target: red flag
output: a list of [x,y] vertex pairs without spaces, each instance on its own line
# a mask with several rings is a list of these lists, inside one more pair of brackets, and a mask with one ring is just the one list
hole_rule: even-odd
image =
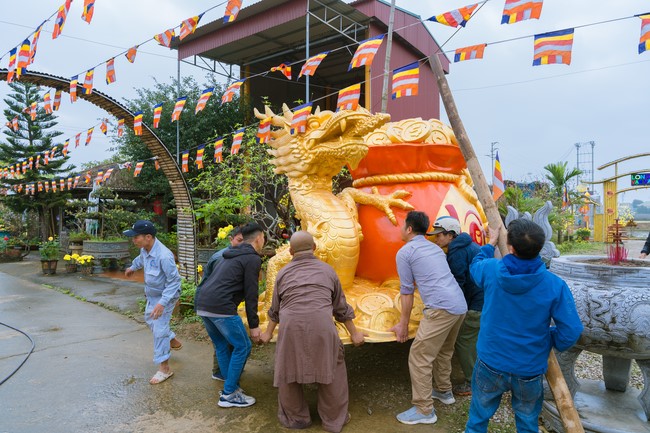
[[110,58],[106,63],[106,75],[105,79],[107,84],[109,85],[114,82],[116,81],[116,76],[114,64],[114,58]]
[[181,24],[179,39],[182,40],[194,32],[203,14],[189,18],[183,21]]
[[94,10],[94,5],[95,1],[93,0],[84,0],[84,4],[83,8],[82,17],[83,20],[90,24],[91,21],[93,16]]
[[130,63],[134,63],[139,45],[137,45],[127,50],[127,52],[125,55],[127,59]]
[[52,39],[56,39],[61,33],[63,29],[72,0],[66,0],[64,4],[59,8],[54,24],[54,27],[52,35]]

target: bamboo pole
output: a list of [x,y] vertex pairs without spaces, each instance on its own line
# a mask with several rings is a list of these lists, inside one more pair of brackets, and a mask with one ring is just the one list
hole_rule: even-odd
[[[473,148],[460,117],[452,94],[445,76],[437,53],[429,57],[430,66],[436,78],[442,100],[450,122],[474,183],[478,197],[486,213],[489,226],[495,228],[504,226]],[[583,427],[576,410],[569,390],[561,371],[555,353],[551,350],[549,356],[546,377],[556,403],[557,408],[566,433],[584,433]],[[505,230],[501,230],[497,246],[503,257],[508,253],[506,241]]]

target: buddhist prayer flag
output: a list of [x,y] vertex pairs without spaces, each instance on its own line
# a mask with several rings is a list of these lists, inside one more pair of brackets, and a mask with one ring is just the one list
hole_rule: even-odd
[[196,114],[204,109],[209,99],[213,93],[214,89],[215,88],[210,88],[206,89],[202,92],[200,97],[195,108],[195,114]]
[[457,27],[461,26],[464,27],[474,11],[477,8],[478,4],[467,6],[462,8],[431,17],[427,19],[429,21],[438,22],[438,23],[453,27]]
[[88,146],[92,138],[93,130],[94,132],[94,127],[92,127],[87,130],[87,135],[85,143],[85,146]]
[[110,85],[110,84],[115,82],[116,80],[116,76],[114,64],[114,58],[110,58],[106,63],[106,75],[105,79],[107,84]]
[[89,171],[87,172],[86,173],[84,179],[85,184],[89,184],[91,182],[92,178],[91,172]]
[[566,29],[564,30],[535,35],[534,40],[534,57],[533,66],[561,63],[569,65],[571,62],[571,53],[574,33],[574,29]]
[[160,104],[156,104],[153,108],[153,126],[154,128],[158,128],[161,117],[163,103],[158,103]]
[[107,119],[103,119],[100,125],[100,129],[103,134],[106,135],[107,133]]
[[50,185],[49,181],[44,181],[45,192],[49,192]]
[[563,188],[563,198],[562,207],[563,209],[569,206],[570,204],[568,192],[568,188],[566,184],[565,184]]
[[80,175],[76,175],[74,178],[73,188],[76,188],[80,179],[81,176]]
[[75,137],[75,148],[78,148],[80,144],[81,133],[77,133]]
[[203,169],[204,165],[203,164],[203,158],[205,147],[205,145],[200,145],[197,149],[197,151],[195,163],[197,167],[197,169]]
[[144,161],[138,161],[135,166],[134,173],[134,177],[138,177],[140,174],[142,170],[144,163]]
[[33,165],[34,159],[32,155],[31,157],[30,155],[29,160],[28,166],[30,170],[33,169]]
[[93,85],[94,73],[94,68],[87,71],[85,77],[83,86],[84,90],[84,94],[88,95],[92,94]]
[[51,186],[52,190],[53,193],[57,192],[57,184],[56,180],[52,180],[51,182],[52,182]]
[[37,106],[38,108],[37,102],[33,102],[30,106],[30,117],[33,122],[36,118],[37,114]]
[[43,155],[44,161],[43,160],[44,165],[48,165],[50,157],[49,152],[45,151]]
[[157,158],[155,158],[154,161],[154,166],[155,170],[160,170],[160,164]]
[[56,152],[58,148],[57,146],[56,146],[52,148],[51,151],[50,155],[50,159],[54,159]]
[[271,68],[271,72],[273,72],[280,71],[287,79],[291,80],[292,76],[291,71],[291,66],[284,63],[283,63],[279,65]]
[[179,97],[176,102],[174,107],[171,119],[172,122],[176,121],[180,119],[180,116],[186,102],[187,98],[186,96],[182,96],[184,97]]
[[186,150],[182,152],[182,171],[183,173],[187,173],[189,170],[189,150]]
[[168,29],[162,33],[155,35],[154,38],[159,44],[169,48],[171,44],[172,40],[175,35],[175,33],[174,29]]
[[17,72],[16,70],[17,79],[19,79],[24,69],[29,65],[31,57],[30,43],[29,39],[25,39],[21,45],[20,44],[20,49],[18,53],[17,62]]
[[51,92],[48,92],[44,94],[44,109],[47,115],[52,113],[51,98]]
[[183,21],[181,24],[179,39],[182,40],[194,32],[203,14],[189,18]]
[[306,103],[295,108],[293,112],[293,116],[291,124],[291,134],[299,133],[303,133],[306,131],[307,121],[308,116],[311,114],[312,107],[312,103]]
[[61,101],[61,97],[62,91],[60,90],[56,90],[55,92],[53,104],[53,111],[58,111]]
[[88,23],[89,25],[91,21],[93,16],[94,10],[94,5],[95,1],[93,0],[84,0],[84,4],[82,14],[82,19]]
[[124,124],[125,120],[124,118],[120,118],[119,120],[118,118],[118,126],[117,130],[118,134],[118,137],[120,137],[123,135],[124,131]]
[[419,64],[417,61],[393,71],[392,86],[392,99],[395,99],[408,96],[415,96],[418,94],[419,82]]
[[233,98],[235,94],[240,88],[244,81],[245,80],[240,80],[233,83],[227,88],[222,97],[221,103],[230,102]]
[[67,184],[68,190],[71,190],[73,187],[73,179],[72,177],[68,177],[67,180]]
[[330,51],[321,53],[309,58],[302,67],[299,75],[298,79],[304,75],[313,76],[317,68]]
[[18,131],[19,129],[19,125],[18,116],[17,116],[13,118],[11,124],[14,131]]
[[109,181],[108,180],[112,174],[112,173],[114,170],[115,169],[111,168],[107,170],[102,179],[102,183],[103,182]]
[[235,133],[233,137],[233,140],[231,148],[231,153],[232,155],[236,155],[239,153],[242,142],[245,129],[246,128],[239,128]]
[[16,58],[18,47],[14,47],[16,48],[11,49],[9,53],[9,61],[8,68],[7,83],[12,83],[13,81],[14,76],[16,67]]
[[56,39],[60,35],[63,30],[66,19],[72,0],[66,0],[64,4],[60,6],[54,23],[54,27],[52,35],[52,39]]
[[39,40],[41,31],[46,21],[42,22],[44,23],[41,23],[34,33],[31,46],[30,60],[30,64],[34,63],[36,53],[38,40]]
[[258,143],[262,144],[270,142],[271,136],[271,117],[268,117],[260,121],[259,127],[256,136]]
[[77,91],[78,79],[78,75],[73,77],[72,78],[70,82],[70,91],[69,89],[70,98],[71,102],[75,102],[77,99]]
[[502,16],[501,24],[510,24],[529,19],[539,19],[541,14],[543,0],[506,0]]
[[62,153],[64,157],[67,156],[69,144],[69,139],[67,139],[64,144],[62,151]]
[[125,55],[125,56],[130,63],[134,63],[137,54],[137,50],[139,46],[140,45],[137,45],[133,47],[128,49]]
[[348,68],[348,71],[354,68],[367,65],[369,66],[371,65],[375,55],[382,43],[384,35],[383,34],[366,40],[361,42],[356,51],[352,59]]
[[241,9],[242,4],[242,0],[228,0],[228,1],[223,19],[223,22],[226,23],[232,22],[236,19],[238,14]]
[[638,50],[639,55],[640,54],[650,49],[650,14],[639,15],[642,21],[641,28],[641,32]]
[[496,201],[503,194],[505,189],[504,187],[501,166],[497,150],[494,166],[493,179],[493,189],[492,187],[493,199]]
[[41,155],[39,153],[36,158],[35,164],[35,168],[37,169],[39,168]]
[[139,111],[135,113],[133,126],[135,135],[139,136],[142,135],[142,126],[143,112]]
[[223,162],[222,161],[223,139],[224,138],[219,138],[215,141],[214,146],[214,162],[217,163]]
[[103,177],[104,172],[102,171],[98,171],[97,175],[96,175],[94,183],[98,185],[101,184]]
[[59,180],[60,184],[60,190],[63,191],[65,190],[65,179],[62,178]]
[[454,62],[458,62],[463,61],[475,59],[482,59],[484,54],[484,50],[487,44],[480,44],[461,48],[459,48],[455,51]]
[[348,110],[355,110],[359,107],[360,89],[360,84],[357,84],[350,86],[343,89],[338,92],[337,106],[337,110],[343,109]]

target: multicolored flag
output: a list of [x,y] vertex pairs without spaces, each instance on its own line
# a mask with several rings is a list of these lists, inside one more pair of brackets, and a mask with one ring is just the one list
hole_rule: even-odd
[[245,80],[240,80],[233,83],[227,88],[222,97],[221,103],[230,102],[233,98],[235,94],[239,90],[242,85],[244,81]]
[[344,88],[338,92],[337,106],[337,110],[345,109],[346,110],[355,110],[359,107],[360,89],[360,83]]
[[73,102],[74,103],[77,99],[77,91],[78,79],[78,75],[72,77],[70,83],[70,88],[69,93],[71,102]]
[[53,104],[53,111],[58,111],[59,107],[60,107],[62,90],[56,90],[55,92]]
[[84,0],[84,4],[82,14],[82,19],[88,23],[89,24],[90,24],[94,13],[94,5],[95,1],[93,0]]
[[541,14],[543,0],[506,0],[503,11],[501,24],[512,24],[523,20],[534,19],[539,19]]
[[81,176],[79,175],[77,175],[74,177],[73,188],[76,188],[77,187]]
[[153,108],[153,126],[154,128],[158,128],[161,117],[163,103],[157,103]]
[[458,62],[463,61],[475,59],[482,59],[484,54],[484,50],[487,44],[483,44],[475,45],[456,49],[454,58],[454,62]]
[[73,179],[72,177],[68,177],[67,180],[67,184],[68,190],[71,190],[73,187]]
[[202,92],[200,97],[195,108],[195,114],[196,114],[204,109],[209,99],[213,93],[214,89],[215,88],[210,88],[206,89]]
[[173,28],[167,30],[162,33],[155,35],[154,38],[159,44],[169,48],[173,39],[175,35],[175,31]]
[[45,181],[43,182],[45,189],[46,194],[48,192],[49,192],[50,187],[50,183],[49,181]]
[[33,102],[30,106],[30,117],[33,122],[36,118],[37,114],[37,110],[38,106],[37,102]]
[[408,96],[415,96],[418,94],[419,84],[419,62],[417,61],[410,64],[394,70],[393,72],[392,85],[392,99],[395,99]]
[[182,152],[182,171],[183,173],[187,173],[189,170],[189,150],[186,150]]
[[115,82],[116,80],[116,74],[114,64],[114,58],[110,58],[106,63],[106,74],[105,79],[107,84],[110,85],[110,84]]
[[348,68],[348,71],[354,68],[367,65],[371,65],[375,55],[382,43],[384,35],[382,33],[381,35],[362,41],[357,48]]
[[60,180],[59,178],[60,185],[60,189],[62,193],[65,189],[65,180],[66,179],[62,178]]
[[57,192],[57,184],[56,180],[52,180],[51,182],[52,182],[51,184],[52,192],[55,193]]
[[89,184],[90,183],[92,179],[92,175],[90,171],[87,171],[84,177],[84,182],[85,184]]
[[107,135],[107,119],[103,119],[100,125],[100,129],[103,134],[106,135]]
[[98,171],[94,181],[95,184],[100,185],[103,179],[104,172],[100,170],[101,171]]
[[117,129],[118,137],[120,137],[123,135],[124,131],[124,127],[125,119],[123,118],[119,118],[118,121],[118,125]]
[[563,187],[563,196],[562,207],[563,209],[569,206],[570,204],[568,190],[568,188],[566,184]]
[[104,175],[102,179],[102,182],[105,183],[109,179],[112,174],[112,173],[114,170],[114,168],[109,168]]
[[47,115],[52,113],[51,98],[51,91],[44,94],[44,109]]
[[271,140],[271,117],[268,117],[260,121],[259,127],[256,136],[258,143],[262,144],[267,143]]
[[281,64],[275,67],[273,67],[269,70],[272,72],[280,71],[287,79],[291,80],[292,76],[291,71],[291,66],[284,63],[281,63]]
[[38,41],[40,37],[40,34],[44,25],[47,21],[45,21],[39,25],[34,33],[31,46],[30,60],[30,64],[34,63],[37,47]]
[[640,54],[650,49],[650,14],[637,15],[642,20],[641,27],[641,32],[639,44],[638,49],[638,53]]
[[80,144],[81,133],[79,133],[75,135],[75,148],[78,148]]
[[130,63],[134,63],[139,45],[136,45],[136,46],[129,48],[126,53],[125,56]]
[[31,171],[33,168],[34,158],[35,157],[31,156],[29,158],[28,166]]
[[67,139],[64,144],[62,149],[62,153],[64,157],[67,156],[69,144],[69,139]]
[[154,167],[156,171],[160,170],[160,164],[157,158],[158,157],[154,158]]
[[72,0],[66,0],[64,4],[59,8],[54,24],[54,27],[52,35],[52,39],[56,39],[60,35],[63,30],[64,26],[70,6]]
[[84,90],[84,94],[88,95],[92,94],[94,75],[94,68],[90,69],[86,73],[83,85]]
[[323,52],[309,58],[302,67],[298,77],[298,79],[304,75],[313,76],[317,68],[326,56],[328,55],[329,51]]
[[140,136],[142,135],[142,126],[143,112],[139,111],[135,113],[133,126],[135,135]]
[[87,130],[87,135],[85,143],[85,146],[88,146],[91,141],[93,132],[94,131],[94,127],[92,127]]
[[311,114],[312,107],[312,103],[306,103],[295,108],[293,112],[293,116],[291,124],[291,134],[300,133],[304,133],[306,130],[308,116]]
[[135,166],[134,171],[134,177],[138,177],[140,174],[144,165],[144,161],[138,161]]
[[533,66],[562,63],[569,65],[571,61],[572,48],[574,32],[573,28],[536,35],[534,38],[534,57]]
[[217,139],[214,143],[214,163],[218,163],[222,162],[223,140],[224,142],[223,138],[217,138]]
[[8,73],[7,76],[7,83],[12,83],[13,81],[16,68],[16,60],[18,47],[14,47],[16,48],[11,49],[9,53]]
[[241,9],[242,4],[242,0],[228,0],[223,19],[223,22],[226,23],[232,22],[236,19],[238,14]]
[[459,9],[447,12],[439,15],[433,16],[427,19],[429,21],[437,22],[441,24],[453,27],[457,27],[461,26],[464,27],[474,11],[478,7],[478,3],[473,5],[466,6]]
[[505,189],[504,186],[502,173],[500,161],[499,156],[497,150],[495,161],[494,163],[493,182],[492,192],[494,201],[498,200],[503,194]]
[[38,154],[36,158],[35,164],[35,168],[38,169],[40,164],[41,154]]
[[54,146],[51,150],[50,153],[51,151],[50,155],[50,159],[54,159],[57,149],[58,151],[58,146]]
[[204,167],[203,162],[203,158],[205,147],[205,145],[200,145],[197,149],[197,151],[195,163],[197,167],[197,169],[203,169]]
[[236,155],[239,153],[241,146],[245,129],[246,128],[241,128],[234,132],[233,140],[231,148],[231,155]]
[[18,53],[17,59],[17,63],[16,78],[19,79],[23,71],[30,63],[31,56],[30,43],[29,39],[25,39],[21,45],[20,44],[20,49]]
[[12,119],[12,126],[13,130],[17,132],[19,129],[19,121],[18,116],[17,116]]
[[180,119],[180,116],[186,102],[187,98],[188,97],[184,96],[178,98],[175,104],[171,118],[172,122],[176,121]]
[[192,17],[182,21],[180,29],[179,39],[182,40],[188,36],[194,33],[199,22],[203,15],[204,14],[200,14],[200,15]]

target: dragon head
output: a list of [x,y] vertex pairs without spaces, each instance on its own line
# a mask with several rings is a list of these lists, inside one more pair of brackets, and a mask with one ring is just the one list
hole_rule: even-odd
[[367,153],[369,149],[363,137],[378,128],[390,120],[390,115],[381,113],[373,114],[361,107],[356,110],[322,111],[318,108],[307,119],[306,132],[291,134],[291,122],[294,115],[287,106],[283,105],[284,116],[277,116],[266,106],[266,113],[262,114],[255,110],[256,117],[262,119],[271,118],[273,125],[281,128],[273,131],[270,153],[274,158],[271,162],[276,166],[275,173],[285,173],[288,177],[299,177],[305,175],[312,175],[334,177],[346,163],[354,170]]

